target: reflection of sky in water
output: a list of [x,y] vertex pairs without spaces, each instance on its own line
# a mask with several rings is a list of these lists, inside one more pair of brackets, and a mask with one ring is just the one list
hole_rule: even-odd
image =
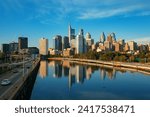
[[137,72],[133,72],[122,70],[117,70],[110,68],[105,68],[93,66],[81,65],[73,64],[69,64],[69,62],[64,62],[52,61],[50,62],[42,61],[40,66],[39,73],[37,76],[32,93],[31,98],[32,99],[150,99],[150,79],[149,75],[142,74]]

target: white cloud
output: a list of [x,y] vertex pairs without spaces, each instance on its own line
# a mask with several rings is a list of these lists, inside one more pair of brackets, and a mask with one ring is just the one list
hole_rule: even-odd
[[[14,11],[18,12],[21,10],[31,9],[31,13],[28,13],[29,17],[33,17],[31,19],[45,20],[49,20],[50,18],[55,19],[62,19],[62,20],[66,17],[72,17],[75,19],[89,19],[102,18],[106,18],[119,15],[130,16],[136,15],[139,16],[143,16],[150,15],[150,9],[147,0],[142,0],[144,1],[138,0],[127,0],[123,1],[119,0],[103,0],[105,1],[99,0],[24,0],[26,1],[20,0],[5,0],[4,2],[3,0],[0,6],[2,6],[6,8],[4,9],[9,9],[11,12],[11,9],[16,10]],[[28,6],[29,3],[32,6]]]
[[89,19],[100,18],[104,18],[113,16],[122,15],[124,16],[130,13],[132,13],[137,10],[139,10],[143,8],[143,6],[139,5],[135,6],[132,6],[124,7],[109,9],[102,9],[104,10],[100,9],[95,9],[89,10],[91,9],[84,11],[86,12],[82,12],[78,18],[81,19]]

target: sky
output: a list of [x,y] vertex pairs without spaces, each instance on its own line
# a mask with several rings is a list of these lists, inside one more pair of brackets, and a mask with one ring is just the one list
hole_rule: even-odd
[[38,47],[40,38],[44,37],[49,39],[49,47],[52,47],[52,39],[55,35],[59,34],[63,36],[68,35],[68,26],[70,23],[72,27],[76,29],[76,34],[78,34],[80,28],[84,29],[84,33],[90,32],[91,36],[95,41],[99,41],[100,35],[103,31],[107,35],[113,32],[116,34],[116,39],[124,39],[127,41],[134,40],[140,42],[150,41],[150,0],[0,0],[0,44],[5,43],[9,43],[13,41],[17,42],[19,36],[23,36],[28,37],[29,46],[34,46]]

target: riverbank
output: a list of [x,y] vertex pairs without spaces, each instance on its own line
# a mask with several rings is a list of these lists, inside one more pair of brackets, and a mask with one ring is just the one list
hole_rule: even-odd
[[109,67],[113,67],[124,68],[128,70],[129,69],[134,69],[144,72],[149,72],[150,74],[150,64],[146,63],[148,64],[134,63],[119,62],[111,61],[107,62],[109,61],[92,60],[88,59],[83,59],[69,58],[48,58],[48,60],[59,60],[63,61],[64,60],[68,60],[69,62],[73,62],[81,64],[88,64],[97,65],[95,66],[100,65],[104,65],[108,67],[111,66]]

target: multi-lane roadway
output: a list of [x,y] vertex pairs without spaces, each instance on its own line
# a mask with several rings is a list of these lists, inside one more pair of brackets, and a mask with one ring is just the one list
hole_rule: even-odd
[[12,83],[6,86],[2,86],[0,83],[0,97],[2,97],[7,91],[8,90],[13,86],[13,84],[19,80],[19,78],[24,78],[22,76],[26,74],[27,74],[28,70],[28,69],[32,67],[32,61],[30,60],[31,61],[26,61],[23,66],[23,62],[21,66],[20,64],[20,67],[13,68],[12,70],[7,72],[0,75],[0,82],[4,79],[9,79],[11,82]]

